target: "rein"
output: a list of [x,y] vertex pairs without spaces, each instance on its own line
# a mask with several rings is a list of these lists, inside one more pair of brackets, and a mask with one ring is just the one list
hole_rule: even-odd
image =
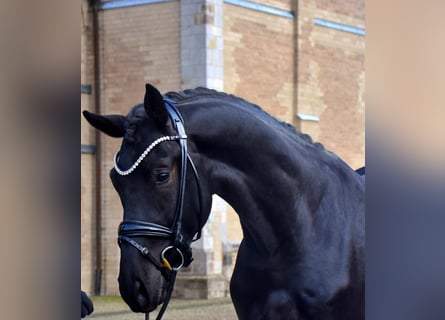
[[[187,267],[193,260],[191,247],[186,242],[181,232],[183,212],[186,177],[187,173],[187,163],[191,167],[194,175],[198,191],[199,203],[199,216],[201,224],[203,205],[202,192],[199,177],[195,166],[187,150],[187,145],[183,119],[177,108],[173,107],[174,101],[164,98],[165,105],[177,135],[161,137],[150,144],[129,169],[125,170],[121,170],[118,165],[119,154],[117,152],[114,158],[114,167],[118,174],[125,176],[132,173],[154,147],[163,142],[168,141],[178,141],[181,149],[181,170],[177,204],[175,216],[172,227],[168,227],[154,223],[134,220],[123,221],[120,225],[118,231],[118,242],[119,247],[123,241],[128,243],[135,248],[157,268],[168,282],[167,292],[166,297],[156,319],[161,319],[167,307],[171,297],[177,273],[183,267]],[[158,259],[152,254],[148,248],[141,245],[136,241],[131,238],[140,237],[171,239],[171,244],[162,250],[160,259]],[[201,236],[201,228],[195,237],[192,241],[198,240]],[[149,320],[149,313],[146,313],[145,319]]]

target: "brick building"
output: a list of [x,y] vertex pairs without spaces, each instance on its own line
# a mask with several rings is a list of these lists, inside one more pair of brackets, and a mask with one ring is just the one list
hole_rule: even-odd
[[[150,82],[162,92],[205,86],[237,95],[260,106],[279,119],[293,124],[345,160],[352,168],[364,165],[365,141],[364,137],[365,83],[364,60],[364,1],[328,0],[248,0],[152,0],[90,1],[82,0],[81,7],[81,104],[81,108],[104,114],[117,113],[126,114],[130,107],[143,101],[145,82]],[[117,279],[119,260],[116,229],[122,218],[121,205],[108,177],[114,152],[118,149],[120,141],[98,134],[82,119],[81,156],[82,236],[81,285],[89,294],[119,295]],[[175,295],[180,296],[208,298],[227,294],[230,275],[238,243],[242,236],[237,215],[224,201],[215,196],[212,213],[204,230],[202,239],[193,245],[195,262],[179,276]]]

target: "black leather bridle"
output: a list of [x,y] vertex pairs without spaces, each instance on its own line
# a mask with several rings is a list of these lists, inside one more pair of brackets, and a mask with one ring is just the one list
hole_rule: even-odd
[[[182,233],[182,224],[184,201],[185,188],[187,171],[187,164],[189,164],[193,171],[197,187],[199,200],[199,223],[201,224],[202,217],[203,203],[201,186],[198,174],[195,166],[187,150],[186,136],[183,119],[180,113],[174,105],[174,101],[164,98],[166,108],[177,135],[168,137],[169,139],[158,142],[177,140],[181,149],[181,170],[177,204],[175,216],[172,227],[168,227],[154,223],[135,220],[125,220],[119,225],[118,234],[118,242],[120,247],[123,241],[128,243],[134,247],[158,269],[168,282],[167,294],[162,307],[156,319],[159,320],[163,316],[171,297],[177,272],[183,267],[187,267],[193,260],[191,247],[185,240]],[[160,259],[156,258],[147,247],[143,246],[132,238],[141,237],[167,239],[171,241],[170,245],[162,250]],[[193,242],[201,237],[201,226]],[[148,312],[145,319],[149,318]]]

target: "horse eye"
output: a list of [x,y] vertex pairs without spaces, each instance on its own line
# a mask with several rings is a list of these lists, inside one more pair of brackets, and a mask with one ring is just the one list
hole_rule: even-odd
[[159,172],[156,178],[158,183],[165,183],[169,180],[170,176],[170,174],[166,172],[161,172],[160,174]]

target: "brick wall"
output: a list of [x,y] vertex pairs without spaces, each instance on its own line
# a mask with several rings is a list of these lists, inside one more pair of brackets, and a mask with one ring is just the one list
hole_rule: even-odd
[[94,171],[94,159],[93,155],[87,154],[82,154],[81,159],[81,229],[81,289],[90,294],[94,291],[95,255],[95,234],[94,230],[95,226],[94,219],[94,208],[95,204],[93,196],[95,194]]
[[129,107],[142,102],[145,89],[145,83],[149,82],[156,86],[161,92],[172,90],[177,90],[181,88],[179,26],[179,2],[170,2],[114,9],[101,11],[102,82],[103,100],[104,111],[110,112],[127,111]]
[[[81,225],[81,289],[91,294],[94,290],[95,254],[94,213],[95,201],[94,203],[95,185],[94,174],[95,159],[93,154],[82,153],[81,158]],[[94,63],[93,48],[92,25],[92,15],[88,8],[87,1],[82,1],[81,6],[81,85],[93,85],[94,79],[93,65]],[[95,145],[95,136],[94,129],[89,126],[84,119],[81,119],[81,143],[85,145]],[[85,109],[92,110],[94,106],[94,91],[92,94],[84,93],[81,94],[81,110]]]
[[283,10],[290,11],[292,10],[292,7],[296,1],[288,0],[258,0],[253,2],[275,8],[278,8]]
[[289,122],[293,122],[294,78],[294,59],[295,55],[293,43],[294,31],[294,20],[248,9],[225,3],[224,10],[224,91],[240,96],[251,102],[259,105],[265,110],[280,119]]
[[298,81],[298,90],[297,111],[304,114],[316,115],[321,121],[317,123],[303,121],[298,124],[301,130],[311,135],[314,140],[322,142],[326,148],[334,152],[342,158],[353,168],[358,168],[364,164],[365,145],[364,132],[365,89],[364,54],[365,40],[363,36],[351,33],[318,26],[314,24],[314,19],[318,18],[358,27],[364,28],[364,3],[359,1],[355,2],[345,1],[300,1],[298,9],[298,65],[296,74]]

